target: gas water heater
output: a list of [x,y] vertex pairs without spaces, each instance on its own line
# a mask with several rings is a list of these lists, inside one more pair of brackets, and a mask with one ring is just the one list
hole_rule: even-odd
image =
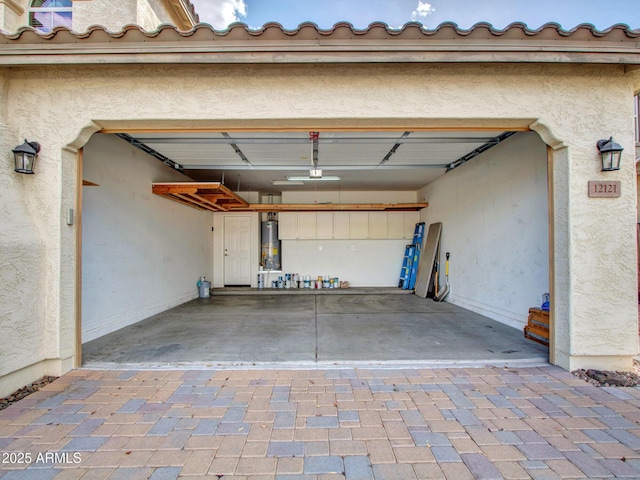
[[281,265],[280,248],[280,242],[278,238],[278,222],[272,219],[272,214],[269,214],[269,220],[261,222],[261,265],[266,270],[280,270]]

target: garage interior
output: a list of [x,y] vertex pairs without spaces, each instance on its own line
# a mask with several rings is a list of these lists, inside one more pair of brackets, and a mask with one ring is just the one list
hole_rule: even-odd
[[[535,132],[494,130],[480,131],[321,131],[119,132],[94,134],[83,150],[82,221],[82,358],[84,366],[115,365],[230,365],[371,363],[378,364],[442,362],[496,364],[548,362],[548,348],[523,338],[529,308],[539,306],[549,289],[549,211],[546,146]],[[423,299],[397,287],[406,245],[411,242],[416,222],[443,224],[439,262],[444,265],[444,252],[451,252],[450,291],[444,302]],[[278,221],[278,266],[267,274],[266,288],[257,289],[265,262],[261,247],[261,224],[269,219]],[[290,273],[314,279],[327,276],[349,282],[349,289],[271,289],[271,281]],[[154,184],[219,183],[238,203],[223,195],[163,197]],[[196,283],[203,276],[213,284],[211,298],[199,298]]]

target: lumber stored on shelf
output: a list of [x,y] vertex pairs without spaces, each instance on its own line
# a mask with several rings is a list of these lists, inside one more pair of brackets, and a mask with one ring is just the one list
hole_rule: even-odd
[[191,182],[182,182],[178,183],[156,183],[152,184],[152,192],[170,199],[190,206],[197,209],[215,211],[228,211],[233,208],[247,208],[249,203],[220,183],[216,182],[195,183]]
[[402,211],[413,211],[428,207],[428,203],[424,202],[410,203],[370,203],[348,204],[325,203],[317,204],[250,204],[219,182],[180,182],[176,183],[152,183],[152,192],[170,199],[197,209],[218,212],[239,212],[243,211],[262,212],[327,211],[385,211],[389,210]]

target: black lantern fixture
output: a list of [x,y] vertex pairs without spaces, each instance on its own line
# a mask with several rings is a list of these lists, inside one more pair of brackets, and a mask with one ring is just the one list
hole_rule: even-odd
[[618,143],[614,142],[612,136],[607,140],[599,140],[597,143],[597,147],[601,155],[602,165],[602,171],[614,171],[620,169],[621,154],[624,149]]
[[19,173],[29,174],[33,174],[36,159],[41,147],[38,142],[28,142],[25,138],[25,142],[12,150],[14,154],[15,164],[15,171]]

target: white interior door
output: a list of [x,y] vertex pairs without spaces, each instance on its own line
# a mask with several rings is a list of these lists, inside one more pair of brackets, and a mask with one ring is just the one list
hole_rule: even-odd
[[224,216],[224,282],[225,286],[238,285],[250,285],[251,281],[250,276],[251,272],[250,257],[250,236],[251,230],[250,228],[251,220],[250,216]]

